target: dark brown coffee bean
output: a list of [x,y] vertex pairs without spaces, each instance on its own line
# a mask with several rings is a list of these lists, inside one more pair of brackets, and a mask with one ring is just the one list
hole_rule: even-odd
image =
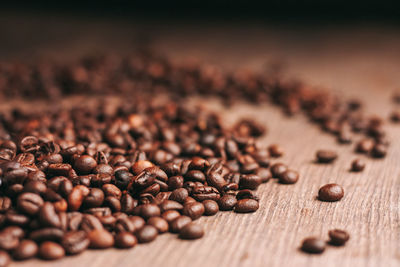
[[56,176],[64,176],[68,177],[72,167],[70,164],[61,163],[57,163],[55,164],[50,164],[47,169],[47,170],[51,175]]
[[142,229],[144,227],[145,223],[144,219],[138,216],[132,216],[128,218],[130,219],[129,220],[133,223],[135,230],[133,231],[136,231]]
[[169,223],[173,222],[172,221],[180,216],[180,213],[178,211],[174,210],[169,210],[162,213],[161,217],[167,221]]
[[172,190],[177,189],[183,187],[184,182],[184,178],[181,176],[173,176],[169,178],[168,183],[168,189],[172,191]]
[[207,185],[217,188],[220,192],[222,189],[227,183],[226,181],[221,174],[213,172],[207,175]]
[[2,250],[0,250],[0,266],[2,267],[4,267],[8,266],[11,260],[9,254],[6,252]]
[[241,199],[239,200],[238,200],[234,208],[234,211],[238,213],[249,213],[254,212],[259,209],[259,204],[257,200],[251,199]]
[[173,233],[179,233],[183,227],[192,222],[192,219],[190,217],[186,216],[179,216],[179,217],[170,222],[170,231]]
[[146,204],[141,206],[141,211],[140,213],[143,218],[146,219],[151,218],[149,217],[159,216],[161,215],[161,211],[159,207],[157,205],[153,204]]
[[184,188],[179,188],[174,190],[173,190],[170,196],[169,195],[169,199],[180,203],[184,203],[184,202],[189,195],[187,190]]
[[165,200],[159,205],[161,212],[164,212],[168,210],[181,210],[183,209],[183,205],[178,202],[171,200]]
[[97,164],[96,160],[92,157],[88,155],[83,155],[81,156],[75,160],[74,164],[74,168],[77,173],[81,175],[89,174],[97,165]]
[[16,260],[25,260],[30,258],[35,257],[38,251],[38,246],[34,241],[30,240],[22,240],[19,244],[17,248],[13,250],[12,257]]
[[326,244],[323,240],[316,238],[310,237],[312,238],[307,238],[304,240],[303,241],[301,248],[304,252],[315,254],[319,254],[323,252],[325,250]]
[[272,174],[272,177],[275,178],[279,178],[284,172],[288,170],[288,168],[285,164],[281,163],[276,163],[272,165],[270,169]]
[[39,254],[40,258],[47,260],[54,260],[62,258],[65,256],[65,252],[63,248],[58,244],[54,242],[50,241],[46,241],[42,243],[39,248]]
[[63,230],[62,230],[58,228],[43,228],[33,231],[29,234],[29,238],[33,240],[38,243],[45,241],[55,241],[57,242],[61,240],[64,234]]
[[98,188],[91,188],[89,194],[84,198],[83,202],[84,206],[88,208],[99,207],[103,204],[104,198],[104,194],[102,190]]
[[17,206],[20,211],[29,215],[35,215],[39,210],[44,203],[43,199],[38,195],[33,193],[23,193],[22,194],[18,196],[17,202]]
[[149,161],[145,160],[139,160],[139,161],[132,165],[132,172],[136,175],[137,175],[147,168],[152,167],[155,165]]
[[192,190],[191,194],[194,199],[201,202],[208,199],[216,201],[220,198],[220,194],[218,190],[216,188],[209,186],[194,186],[194,188]]
[[182,211],[182,214],[188,216],[193,220],[195,220],[201,217],[203,214],[205,210],[204,206],[202,203],[198,202],[193,202],[195,203],[186,203]]
[[134,247],[137,243],[138,242],[136,237],[132,234],[128,232],[119,232],[115,237],[115,246],[118,248],[130,248]]
[[38,214],[40,222],[45,226],[57,228],[61,228],[61,221],[59,216],[56,212],[54,207],[52,203],[48,202],[45,202],[41,207]]
[[82,252],[87,249],[90,243],[90,241],[85,231],[72,231],[65,234],[61,242],[61,244],[65,250],[67,254],[74,255],[74,254],[78,254]]
[[345,231],[344,230],[334,229],[335,230],[330,230],[328,234],[329,234],[330,239],[329,243],[336,246],[341,246],[345,244],[349,239],[350,238],[349,234]]
[[375,144],[373,140],[374,139],[364,139],[360,141],[359,141],[356,146],[356,152],[363,153],[369,153],[373,148]]
[[316,153],[317,162],[322,163],[330,163],[334,161],[338,156],[336,152],[331,150],[318,150]]
[[319,189],[318,196],[319,200],[323,201],[332,202],[338,201],[342,199],[344,195],[344,191],[342,187],[340,185],[336,184],[329,184],[325,185]]
[[255,175],[259,176],[261,179],[262,183],[266,183],[267,182],[272,178],[272,174],[270,170],[266,168],[258,168],[256,172],[255,171]]
[[352,162],[351,167],[351,171],[356,172],[360,172],[364,170],[365,166],[365,162],[360,159],[356,159]]
[[[80,224],[80,229],[88,233],[89,232],[90,232],[93,230],[100,230],[104,228],[98,218],[90,214],[85,214],[82,218]],[[104,214],[103,216],[105,216]]]
[[119,188],[112,184],[104,184],[102,187],[102,189],[106,197],[111,196],[116,198],[119,199],[121,198],[122,194],[121,190]]
[[[128,232],[132,233],[136,231],[135,225],[133,221],[131,221],[129,217],[124,217],[126,218],[118,218],[116,221],[114,228],[116,232]],[[115,218],[114,216],[113,218]]]
[[297,182],[299,178],[299,174],[295,171],[291,170],[288,170],[283,173],[282,174],[279,179],[279,182],[283,184],[293,184]]
[[164,219],[160,217],[152,217],[148,219],[147,224],[153,226],[157,229],[160,234],[163,233],[167,232],[169,228],[168,222]]
[[375,144],[371,152],[371,155],[376,158],[381,158],[385,157],[387,153],[387,149],[385,145],[381,144]]
[[205,171],[210,165],[210,163],[206,160],[202,158],[198,157],[193,157],[189,165],[189,169],[192,170],[196,170]]
[[8,234],[9,234],[14,237],[18,239],[22,239],[25,235],[25,234],[24,230],[20,227],[16,226],[8,226],[2,230],[3,233]]
[[197,239],[203,237],[204,233],[203,227],[202,227],[199,225],[194,223],[190,223],[183,227],[179,233],[179,238],[184,239],[190,239],[188,240]]
[[153,226],[149,225],[145,225],[143,228],[136,232],[136,236],[140,244],[141,243],[147,243],[151,242],[157,238],[158,232],[157,228],[156,228]]
[[120,170],[122,171],[117,171],[115,174],[115,182],[116,186],[120,188],[122,190],[126,188],[127,188],[128,184],[130,183],[134,176],[130,173],[128,171]]
[[88,234],[88,238],[90,241],[90,248],[99,249],[105,249],[113,246],[114,244],[114,238],[111,233],[104,229],[97,229],[90,231]]
[[243,189],[243,190],[238,191],[236,195],[236,199],[238,200],[243,199],[253,199],[258,201],[260,199],[255,195],[254,195],[252,191],[247,189]]
[[0,250],[4,250],[9,251],[15,249],[19,244],[19,239],[8,232],[0,232]]
[[236,196],[230,195],[227,194],[227,195],[222,196],[218,201],[219,210],[224,211],[228,211],[233,210],[237,202]]
[[155,182],[156,176],[154,173],[151,173],[146,171],[142,171],[142,172],[133,178],[133,186],[137,187],[138,188],[145,188],[151,185]]
[[201,203],[203,204],[205,209],[204,214],[204,215],[208,216],[212,216],[219,212],[219,206],[217,202],[213,200],[205,200]]
[[253,174],[246,174],[240,176],[239,187],[242,189],[247,189],[256,190],[261,183],[262,183],[262,179],[258,176]]
[[268,147],[269,154],[273,157],[279,157],[283,156],[284,152],[282,148],[283,147],[281,147],[277,144],[273,144]]

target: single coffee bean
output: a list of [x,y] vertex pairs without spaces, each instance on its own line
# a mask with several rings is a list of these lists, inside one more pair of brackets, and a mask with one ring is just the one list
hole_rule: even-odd
[[288,170],[288,168],[285,164],[281,163],[276,163],[272,165],[270,169],[273,178],[279,178],[284,172]]
[[197,239],[203,237],[204,233],[203,227],[202,227],[199,225],[194,223],[190,223],[188,224],[182,228],[179,234],[179,238],[184,239],[192,240],[193,239]]
[[39,248],[39,257],[45,260],[54,260],[62,258],[65,256],[65,252],[63,248],[63,247],[56,243],[51,241],[46,241],[42,243],[41,244]]
[[172,200],[176,201],[180,203],[184,203],[184,202],[189,195],[187,190],[184,188],[179,188],[174,190],[173,190],[170,196],[169,197],[170,200]]
[[55,241],[57,242],[61,240],[64,234],[63,230],[56,228],[43,228],[33,231],[29,234],[29,238],[33,240],[38,243],[45,241]]
[[156,238],[158,234],[158,229],[153,226],[149,225],[145,225],[144,227],[137,232],[136,231],[136,236],[140,244],[141,243],[147,243],[151,242],[156,239]]
[[128,232],[119,232],[115,237],[115,246],[118,248],[130,248],[134,247],[137,243],[138,242],[136,237],[132,234]]
[[303,242],[301,248],[304,252],[315,254],[319,254],[323,252],[325,250],[326,244],[323,240],[316,238],[310,237],[312,238],[306,238]]
[[236,199],[238,200],[243,199],[253,199],[257,201],[260,199],[255,195],[254,195],[252,191],[247,189],[243,189],[243,190],[238,191],[236,195]]
[[174,210],[168,210],[163,213],[162,213],[161,217],[167,221],[169,223],[173,222],[172,221],[180,216],[180,213],[178,211]]
[[4,267],[8,266],[11,260],[9,254],[6,252],[2,250],[0,250],[0,267]]
[[299,176],[298,172],[292,170],[288,170],[281,174],[281,176],[279,178],[279,182],[283,184],[293,184],[297,182],[299,178]]
[[14,237],[18,239],[22,239],[25,235],[25,234],[24,230],[20,227],[16,226],[8,226],[2,230],[3,233],[8,234],[9,234]]
[[242,189],[247,189],[256,190],[258,187],[262,182],[261,176],[260,178],[259,176],[252,174],[245,174],[240,176],[239,187]]
[[279,157],[283,156],[284,152],[282,148],[281,146],[280,148],[280,146],[276,144],[273,144],[269,146],[268,149],[269,152],[272,157]]
[[270,170],[267,168],[258,168],[256,172],[255,171],[255,175],[259,176],[261,179],[262,183],[266,183],[267,182],[272,178],[272,174]]
[[77,173],[81,175],[89,174],[97,165],[97,164],[96,160],[92,157],[88,155],[83,155],[81,156],[75,160],[74,164],[74,168]]
[[320,188],[318,195],[319,200],[323,201],[332,202],[338,201],[342,199],[344,195],[344,191],[342,187],[340,185],[336,184],[327,184]]
[[216,214],[219,210],[219,206],[217,202],[213,200],[205,200],[201,203],[204,205],[205,211],[204,210],[204,215],[208,216],[212,216]]
[[22,240],[19,244],[17,248],[14,249],[12,255],[13,259],[18,260],[25,260],[30,258],[35,257],[38,251],[38,246],[34,241],[30,240]]
[[371,152],[371,155],[376,158],[381,158],[385,157],[387,153],[387,149],[385,145],[381,144],[375,144]]
[[67,254],[74,255],[74,254],[78,254],[82,252],[87,249],[90,243],[90,241],[88,237],[87,236],[86,232],[82,231],[72,231],[65,234],[61,242],[61,244],[65,250]]
[[316,152],[317,162],[322,163],[330,163],[334,161],[338,156],[336,152],[331,150],[319,150]]
[[360,159],[356,159],[352,162],[351,166],[351,170],[354,172],[360,172],[364,170],[365,166],[365,162]]
[[168,210],[181,210],[183,209],[183,205],[175,201],[171,200],[164,200],[159,206],[161,210],[161,212],[164,212]]
[[46,226],[51,227],[60,228],[61,226],[61,221],[59,216],[56,212],[53,204],[49,202],[45,202],[42,206],[39,211],[39,219],[42,224]]
[[4,250],[9,251],[15,249],[19,244],[19,239],[11,234],[11,233],[4,232],[0,232],[0,250]]
[[129,219],[133,224],[134,226],[134,230],[135,228],[134,232],[135,232],[143,228],[145,224],[145,220],[141,217],[137,216],[130,216]]
[[111,233],[104,229],[95,229],[88,233],[88,237],[90,241],[90,248],[99,249],[105,249],[113,246],[114,244],[114,238]]
[[224,211],[228,211],[233,210],[237,202],[236,196],[231,195],[227,194],[223,196],[222,196],[218,201],[219,210]]
[[147,224],[153,226],[157,229],[160,234],[163,233],[167,232],[169,228],[168,222],[164,219],[160,217],[152,217],[148,219]]
[[259,209],[259,204],[257,200],[251,199],[241,199],[239,200],[238,200],[234,208],[234,211],[238,213],[247,213],[254,212]]
[[28,193],[23,193],[18,196],[17,203],[17,207],[20,211],[29,215],[35,215],[39,210],[44,203],[43,199],[38,195],[38,194],[26,192]]
[[189,203],[185,204],[183,210],[182,209],[182,214],[188,216],[193,220],[195,220],[201,217],[203,214],[205,210],[204,206],[202,203],[198,202],[192,202],[194,203]]
[[148,218],[156,216],[160,216],[161,215],[161,211],[159,207],[157,205],[153,204],[146,204],[141,206],[141,210],[140,214],[144,219],[148,219]]
[[[198,186],[194,185],[194,187],[191,191],[191,194],[194,199],[198,201],[203,201],[207,199],[210,199],[216,201],[220,198],[220,194],[218,190],[216,188],[209,186]],[[185,203],[189,198],[190,197],[186,198]]]
[[179,217],[170,222],[170,231],[173,233],[179,233],[183,227],[192,222],[192,219],[190,217],[186,216],[179,216]]
[[149,161],[145,160],[139,160],[139,161],[132,165],[132,172],[136,175],[137,175],[147,168],[152,167],[155,165]]
[[356,146],[356,152],[363,153],[369,153],[373,148],[375,144],[374,140],[372,139],[364,139],[360,141],[359,141]]
[[350,238],[349,234],[345,231],[343,230],[335,229],[328,232],[330,239],[329,243],[336,246],[341,246],[345,244],[349,239]]

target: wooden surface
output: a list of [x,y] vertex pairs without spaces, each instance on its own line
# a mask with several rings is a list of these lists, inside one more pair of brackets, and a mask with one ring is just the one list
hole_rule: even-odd
[[[198,221],[205,224],[206,236],[194,242],[178,240],[173,234],[164,234],[154,242],[127,250],[88,251],[78,256],[68,257],[58,262],[29,261],[12,265],[19,266],[136,266],[211,267],[252,266],[325,266],[400,266],[400,126],[387,123],[391,144],[388,156],[382,160],[365,159],[368,165],[362,173],[350,173],[349,168],[351,160],[360,156],[353,154],[353,146],[338,145],[330,135],[323,134],[303,117],[287,118],[275,108],[267,105],[253,106],[243,103],[228,110],[224,109],[215,101],[196,101],[222,111],[228,124],[240,117],[248,115],[254,116],[269,127],[269,134],[263,139],[266,144],[281,143],[287,153],[279,160],[288,164],[300,173],[300,181],[294,185],[281,185],[273,181],[262,185],[257,192],[260,198],[260,208],[255,214],[235,214],[231,212],[223,212],[213,217],[203,217]],[[96,23],[88,24],[79,31],[72,31],[79,23],[67,26],[61,21],[43,30],[43,35],[31,34],[44,23],[33,20],[24,27],[23,34],[8,31],[10,53],[1,52],[2,57],[27,55],[38,56],[45,43],[37,41],[29,47],[11,49],[12,43],[31,38],[38,41],[45,34],[56,41],[46,43],[46,52],[50,54],[72,53],[106,49],[129,49],[132,32],[148,32],[158,48],[177,58],[193,56],[230,68],[235,67],[261,68],[265,62],[279,59],[287,63],[289,74],[303,79],[312,84],[321,84],[346,97],[358,96],[365,101],[367,114],[378,114],[387,117],[394,106],[389,100],[393,90],[400,87],[400,38],[397,29],[365,26],[319,27],[313,28],[293,26],[231,26],[212,28],[195,25],[143,25],[139,30],[133,25],[122,27],[106,25],[95,27]],[[310,236],[327,238],[327,231],[334,228],[346,229],[352,237],[345,247],[328,247],[323,255],[308,255],[299,251],[299,246],[303,238]],[[344,186],[345,196],[340,202],[327,203],[316,200],[316,195],[320,186],[333,182]],[[313,163],[315,151],[323,148],[333,149],[339,152],[339,159],[332,165],[320,165]],[[63,37],[55,31],[57,27],[70,29],[68,38]],[[3,27],[16,26],[17,22],[10,18]],[[93,32],[87,29],[98,29]]]

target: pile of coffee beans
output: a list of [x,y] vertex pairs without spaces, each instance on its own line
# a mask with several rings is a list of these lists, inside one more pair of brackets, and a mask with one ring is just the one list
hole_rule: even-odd
[[15,260],[24,260],[35,257],[52,260],[81,253],[87,249],[130,248],[140,243],[152,242],[161,234],[168,232],[175,233],[182,239],[199,239],[205,234],[202,225],[194,221],[203,216],[211,216],[220,211],[233,211],[237,213],[251,213],[259,209],[259,199],[253,192],[263,183],[275,177],[285,184],[294,184],[299,178],[299,174],[281,162],[270,167],[270,153],[277,157],[284,153],[279,146],[263,147],[257,142],[257,138],[265,133],[265,127],[250,119],[244,119],[229,127],[225,126],[218,114],[186,105],[185,101],[174,101],[167,99],[158,103],[152,97],[143,95],[139,98],[130,98],[122,102],[105,104],[101,101],[95,101],[91,104],[66,108],[50,108],[36,112],[31,110],[15,109],[2,113],[0,124],[0,250],[0,261],[9,262],[10,256]]
[[[381,118],[368,118],[362,110],[362,104],[358,99],[345,101],[321,88],[314,88],[302,82],[283,79],[272,73],[259,73],[242,70],[231,72],[226,72],[215,66],[191,61],[177,63],[170,59],[148,51],[143,51],[130,56],[105,56],[85,57],[75,61],[69,62],[42,61],[29,64],[18,62],[1,62],[0,67],[0,97],[41,98],[59,99],[66,95],[78,94],[95,95],[128,95],[146,92],[157,95],[165,93],[179,98],[196,95],[211,96],[218,96],[228,104],[241,100],[246,100],[252,103],[262,103],[269,102],[280,106],[286,114],[291,115],[302,113],[327,132],[335,136],[341,144],[351,144],[354,138],[354,133],[362,133],[371,139],[372,146],[368,151],[356,150],[359,152],[368,153],[373,157],[381,158],[385,156],[388,143]],[[271,147],[271,154],[281,154],[278,148]]]
[[346,231],[338,229],[335,229],[328,232],[329,238],[330,238],[328,242],[325,241],[321,239],[315,237],[311,237],[304,239],[301,246],[301,250],[307,253],[316,254],[320,254],[325,251],[326,247],[326,243],[327,244],[335,246],[343,246],[348,241],[350,237],[348,233]]

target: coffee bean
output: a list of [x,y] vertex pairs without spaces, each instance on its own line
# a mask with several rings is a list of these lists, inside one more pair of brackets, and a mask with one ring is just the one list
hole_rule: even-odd
[[299,178],[299,174],[295,171],[291,170],[288,170],[281,174],[281,175],[279,179],[279,182],[283,184],[293,184],[297,182]]
[[48,202],[45,202],[39,210],[39,214],[38,214],[40,222],[44,225],[50,227],[60,228],[61,226],[61,222],[60,218],[56,212],[54,207],[52,203]]
[[64,234],[63,230],[56,228],[43,228],[36,230],[32,231],[29,235],[29,238],[35,241],[36,242],[51,241],[55,241],[57,242],[61,240]]
[[194,202],[192,203],[186,203],[182,211],[182,214],[188,216],[193,220],[195,220],[201,217],[203,214],[205,210],[204,206],[202,203],[198,202]]
[[137,243],[138,242],[136,237],[132,234],[128,232],[119,232],[115,237],[115,246],[118,248],[130,248],[134,247]]
[[323,252],[325,250],[326,244],[323,240],[316,238],[310,237],[312,238],[307,238],[304,240],[303,241],[301,248],[304,252],[315,254],[319,254]]
[[141,206],[141,210],[140,214],[144,219],[148,219],[148,218],[156,216],[160,216],[161,215],[161,211],[159,207],[157,205],[153,204],[146,204]]
[[20,211],[25,213],[29,215],[35,215],[39,210],[44,203],[43,199],[38,195],[33,193],[23,193],[22,194],[18,196],[17,202],[17,206]]
[[158,230],[154,226],[148,225],[146,225],[136,233],[136,236],[140,244],[141,243],[146,243],[151,242],[156,239],[156,238],[158,234]]
[[259,209],[259,204],[257,200],[251,199],[241,199],[239,200],[238,200],[234,208],[234,211],[238,213],[249,213],[254,212]]
[[137,175],[147,168],[152,167],[155,165],[149,161],[145,160],[140,160],[133,164],[132,167],[132,172]]
[[187,190],[184,188],[179,188],[174,190],[173,190],[170,196],[169,195],[169,199],[180,203],[184,203],[184,202],[189,195]]
[[350,238],[349,234],[345,231],[343,230],[335,229],[329,231],[329,235],[330,239],[329,243],[336,246],[341,246],[345,244],[349,239]]
[[174,210],[169,210],[162,213],[161,217],[167,221],[169,223],[173,222],[172,221],[180,216],[180,213],[178,211]]
[[261,176],[260,178],[259,176],[252,174],[246,174],[240,176],[239,187],[242,189],[247,189],[256,190],[258,187],[262,182]]
[[222,196],[218,201],[219,210],[224,211],[234,210],[233,209],[237,202],[236,196],[230,195],[227,194],[227,195]]
[[162,212],[169,210],[181,210],[183,209],[183,205],[175,201],[171,200],[164,200],[159,206]]
[[147,224],[153,226],[157,229],[160,234],[163,233],[167,232],[169,228],[168,222],[164,219],[160,217],[152,217],[148,219]]
[[360,159],[357,159],[353,160],[353,161],[351,165],[351,170],[355,172],[359,172],[364,170],[365,166],[365,162]]
[[184,239],[189,239],[189,240],[193,239],[197,239],[203,237],[204,233],[204,232],[203,228],[199,225],[194,223],[190,223],[183,227],[179,233],[179,238]]
[[90,241],[85,231],[72,231],[65,234],[61,242],[61,244],[65,250],[67,254],[74,255],[74,254],[78,254],[82,252],[87,249],[90,243]]
[[204,210],[204,215],[208,216],[212,216],[216,214],[219,210],[219,206],[217,202],[213,200],[205,200],[201,203],[204,205],[205,211]]
[[381,144],[375,144],[371,152],[371,155],[376,158],[381,158],[385,157],[387,153],[387,149],[385,145]]
[[8,234],[18,239],[22,239],[25,235],[25,234],[24,230],[20,227],[16,226],[8,226],[2,230],[3,233]]
[[319,200],[323,201],[332,202],[338,201],[342,199],[344,195],[344,191],[342,187],[340,185],[336,184],[327,184],[320,188],[318,195]]
[[192,220],[190,217],[186,216],[180,216],[170,222],[170,231],[173,233],[179,233],[183,227],[190,223]]
[[132,216],[128,218],[130,219],[129,220],[133,223],[135,231],[134,229],[134,233],[135,232],[143,228],[145,224],[145,220],[142,218],[138,216]]
[[371,139],[364,139],[360,141],[359,141],[356,146],[356,151],[360,153],[368,153],[373,150],[374,145],[375,145],[373,140]]
[[7,232],[0,232],[0,250],[4,250],[9,251],[15,249],[19,244],[19,239],[16,237],[11,234],[13,233]]
[[284,172],[288,170],[288,168],[285,164],[281,163],[276,163],[272,165],[270,169],[273,178],[279,178]]
[[9,254],[6,252],[2,250],[0,250],[0,266],[2,267],[4,267],[8,266],[11,260]]
[[65,256],[65,252],[63,248],[58,244],[54,242],[50,241],[46,241],[42,243],[41,244],[39,248],[39,257],[45,260],[54,260],[62,258]]
[[281,147],[277,144],[273,144],[269,146],[268,149],[269,152],[272,157],[279,157],[283,156],[284,152],[282,148],[283,147]]
[[316,152],[317,162],[322,163],[330,163],[334,161],[338,156],[336,152],[331,150],[319,150]]
[[[192,191],[191,194],[194,199],[198,201],[203,201],[208,199],[216,201],[220,198],[220,194],[218,190],[216,188],[209,186],[194,186],[194,188],[190,191]],[[186,200],[188,199],[187,197]]]
[[25,260],[30,258],[35,257],[38,251],[38,245],[34,242],[31,240],[22,240],[19,244],[13,251],[12,255],[13,259],[18,260]]
[[88,233],[88,238],[90,241],[90,248],[99,249],[105,249],[113,246],[114,244],[114,238],[111,233],[104,229],[94,229]]

